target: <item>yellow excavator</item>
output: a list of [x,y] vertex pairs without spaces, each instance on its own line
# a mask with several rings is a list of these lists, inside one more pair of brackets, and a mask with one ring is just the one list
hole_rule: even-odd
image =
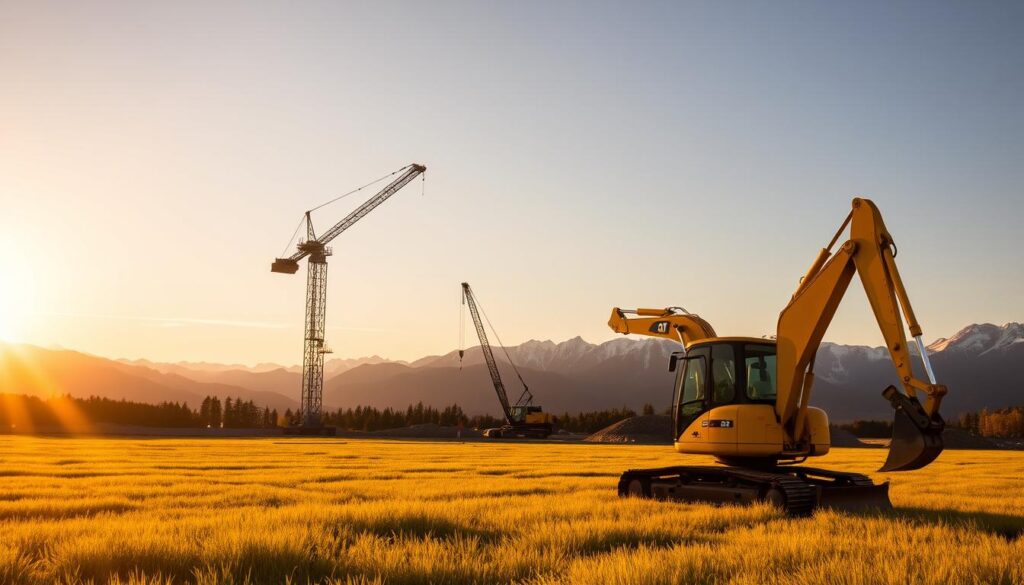
[[[831,447],[827,413],[809,405],[813,387],[815,354],[855,273],[859,275],[902,387],[890,386],[881,393],[895,409],[893,436],[886,462],[879,471],[907,471],[927,466],[942,452],[944,423],[938,408],[948,388],[937,383],[917,321],[895,263],[896,245],[873,201],[855,197],[851,211],[827,247],[820,252],[779,317],[775,339],[718,336],[707,321],[680,308],[612,310],[609,326],[618,333],[644,335],[678,341],[684,349],[671,355],[668,369],[676,373],[673,402],[674,444],[679,453],[712,455],[725,466],[679,466],[625,471],[619,481],[619,494],[670,500],[724,502],[768,501],[793,515],[805,515],[820,505],[847,509],[891,507],[887,482],[877,485],[864,475],[801,466],[806,459],[826,455]],[[904,318],[917,346],[928,381],[915,377],[904,327]],[[848,225],[849,237],[833,255],[833,249]]]

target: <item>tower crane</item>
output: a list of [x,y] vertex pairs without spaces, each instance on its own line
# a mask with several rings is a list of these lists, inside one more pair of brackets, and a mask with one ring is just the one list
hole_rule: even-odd
[[411,164],[393,173],[399,175],[379,192],[318,237],[315,233],[311,215],[316,208],[305,212],[303,220],[306,228],[306,238],[298,243],[296,252],[288,257],[275,259],[271,267],[271,272],[293,274],[298,271],[300,260],[309,257],[305,309],[302,383],[299,416],[299,426],[287,430],[300,434],[313,434],[330,433],[322,424],[323,356],[331,351],[325,343],[325,326],[327,259],[333,252],[327,244],[424,172],[426,167],[419,164]]
[[[499,400],[506,422],[502,427],[484,430],[484,436],[491,438],[547,438],[553,431],[555,417],[542,411],[542,407],[533,404],[533,396],[507,351],[504,352],[524,389],[514,406],[510,402],[482,321],[476,299],[469,284],[462,282],[463,298],[463,306],[468,308],[476,330],[482,351],[494,388]],[[465,350],[459,349],[459,356],[461,361]]]

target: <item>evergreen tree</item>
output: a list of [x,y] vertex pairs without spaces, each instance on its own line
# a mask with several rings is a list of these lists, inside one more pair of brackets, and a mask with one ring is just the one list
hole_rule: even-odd
[[200,408],[199,415],[200,425],[205,426],[210,425],[211,411],[211,400],[210,396],[206,396],[202,403]]
[[212,400],[211,405],[211,421],[213,426],[218,428],[223,426],[223,411],[219,397],[214,396]]

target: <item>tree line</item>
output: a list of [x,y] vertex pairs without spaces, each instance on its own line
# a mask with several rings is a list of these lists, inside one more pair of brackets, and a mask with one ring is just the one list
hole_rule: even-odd
[[[252,401],[211,396],[205,398],[197,409],[192,409],[187,403],[167,402],[152,404],[97,397],[81,398],[63,396],[44,398],[0,393],[0,429],[63,426],[69,412],[89,422],[170,428],[269,428],[298,424],[298,413],[288,409],[280,416],[277,410],[258,406]],[[467,415],[457,403],[440,409],[420,402],[402,409],[361,406],[324,412],[323,424],[351,431],[374,431],[430,423],[442,426],[460,426],[478,429],[500,427],[505,419],[488,415]],[[556,427],[570,432],[591,433],[636,414],[634,410],[624,407],[571,414],[566,412],[557,417]],[[642,413],[654,414],[653,406],[645,405]]]
[[[456,426],[461,425],[466,428],[481,429],[499,427],[505,423],[504,419],[490,415],[468,415],[456,404],[440,409],[419,402],[404,409],[382,408],[360,406],[325,412],[323,416],[324,424],[345,430],[360,431],[374,431],[430,423],[442,426]],[[626,418],[636,416],[636,412],[626,407],[610,409],[572,414],[567,412],[557,417],[556,428],[571,432],[592,433]],[[654,407],[645,404],[644,414],[654,414]],[[291,420],[295,415],[290,410],[285,412],[285,420]]]
[[[973,434],[985,437],[1019,439],[1024,437],[1024,407],[1018,406],[998,409],[985,409],[975,412],[965,412],[955,419],[947,420],[947,426],[963,429]],[[873,420],[857,420],[852,422],[836,426],[850,432],[859,438],[871,438],[890,437],[892,433],[892,422]]]
[[958,426],[971,432],[986,437],[1024,439],[1024,407],[1018,406],[992,410],[986,409],[976,412],[967,412],[962,414],[956,422]]
[[245,402],[238,398],[234,401],[229,397],[224,401],[223,408],[218,397],[207,396],[196,413],[199,422],[199,426],[231,428],[270,428],[279,426],[279,417],[276,409],[272,410],[268,407],[259,408],[252,400]]
[[67,396],[44,398],[22,395],[0,394],[0,429],[45,427],[52,426],[59,427],[66,426],[72,422],[100,423],[169,428],[209,427],[242,428],[266,428],[278,426],[278,412],[266,407],[260,408],[251,401],[227,398],[222,405],[218,397],[207,397],[198,410],[193,410],[187,403],[167,402],[152,404],[98,397],[78,398]]
[[[354,408],[341,408],[323,414],[324,424],[337,427],[344,430],[363,431],[374,431],[430,423],[442,426],[462,426],[466,428],[487,428],[500,426],[505,421],[490,415],[480,415],[468,416],[459,405],[453,405],[440,409],[420,403],[410,405],[405,409],[394,409],[389,407],[382,409],[366,406],[358,406]],[[289,409],[285,414],[286,420],[291,420],[295,415]]]

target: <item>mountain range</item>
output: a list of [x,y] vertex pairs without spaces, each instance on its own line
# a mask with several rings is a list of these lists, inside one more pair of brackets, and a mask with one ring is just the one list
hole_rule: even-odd
[[[143,360],[112,360],[72,351],[0,344],[0,392],[43,395],[58,392],[83,397],[92,395],[146,402],[175,401],[197,406],[206,395],[240,398],[281,410],[296,408],[302,368],[263,364],[251,367],[205,363],[156,363]],[[665,341],[622,337],[596,345],[577,337],[563,342],[531,341],[512,347],[495,349],[503,379],[513,401],[523,389],[508,359],[515,363],[538,403],[556,413],[626,406],[637,409],[647,402],[662,410],[671,400],[672,374],[667,371],[668,357],[679,345]],[[417,402],[437,406],[458,403],[467,413],[500,413],[480,347],[468,349],[461,361],[457,351],[404,363],[377,357],[331,360],[325,365],[324,408],[361,405],[402,408]],[[1024,404],[1024,384],[1020,380],[1019,365],[1024,364],[1024,324],[1010,323],[1005,325],[975,324],[927,346],[938,378],[951,389],[942,409],[948,417],[969,410]],[[891,409],[879,394],[887,385],[898,383],[886,349],[825,343],[817,353],[815,389],[811,403],[826,409],[835,422],[863,418],[891,418]]]

